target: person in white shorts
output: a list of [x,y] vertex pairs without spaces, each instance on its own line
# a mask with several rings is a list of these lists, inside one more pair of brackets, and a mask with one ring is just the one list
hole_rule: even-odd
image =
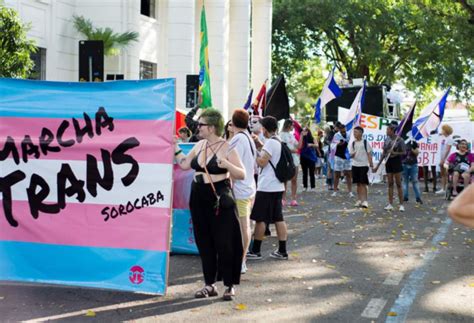
[[351,172],[352,168],[350,157],[348,151],[349,135],[347,134],[345,125],[338,123],[339,132],[335,134],[333,141],[337,144],[334,160],[334,191],[332,196],[337,196],[339,181],[342,171],[346,178],[346,182],[350,198],[354,196],[352,192],[352,176]]

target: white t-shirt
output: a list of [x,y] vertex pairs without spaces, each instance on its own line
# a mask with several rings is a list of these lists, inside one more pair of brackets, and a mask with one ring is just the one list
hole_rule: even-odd
[[[439,156],[440,160],[444,155],[445,154],[448,147],[447,147],[448,145],[453,146],[455,145],[455,142],[452,135],[446,137],[442,135],[440,135],[441,138],[439,142],[440,142]],[[448,155],[446,156],[449,156],[449,152]]]
[[[258,176],[258,180],[257,191],[268,192],[280,192],[284,191],[284,184],[277,179],[275,172],[272,166],[269,162],[261,171]],[[268,153],[271,157],[270,159],[275,168],[281,156],[281,144],[278,140],[272,139],[267,139],[262,149],[264,151]]]
[[[282,142],[286,143],[288,147],[291,151],[296,150],[299,144],[295,137],[293,133],[287,132],[281,132],[280,135]],[[299,166],[300,162],[299,154],[297,153],[292,153],[292,155],[295,166]]]
[[229,150],[235,149],[240,158],[246,173],[244,180],[234,180],[233,191],[236,199],[247,199],[253,197],[256,191],[256,186],[254,177],[256,165],[256,158],[257,150],[253,139],[246,133],[242,132],[234,135],[229,144]]
[[349,144],[349,151],[351,155],[355,152],[355,153],[354,157],[350,160],[352,160],[352,166],[359,167],[365,167],[369,166],[369,161],[367,153],[371,153],[372,149],[369,143],[367,142],[366,141],[367,148],[367,152],[364,146],[364,141],[363,139],[359,141],[355,140]]

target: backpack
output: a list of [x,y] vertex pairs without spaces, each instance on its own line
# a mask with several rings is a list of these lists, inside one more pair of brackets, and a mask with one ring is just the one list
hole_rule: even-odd
[[275,167],[270,160],[269,162],[274,170],[276,176],[279,181],[284,183],[290,180],[295,176],[296,172],[296,167],[294,163],[292,154],[290,150],[286,144],[277,139],[273,137],[272,139],[276,140],[276,141],[280,142],[281,146],[281,151],[280,158]]

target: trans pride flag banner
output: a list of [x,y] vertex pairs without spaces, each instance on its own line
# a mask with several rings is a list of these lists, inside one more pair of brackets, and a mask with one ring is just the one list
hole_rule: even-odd
[[95,83],[66,83],[0,79],[0,198],[0,280],[39,282],[162,294],[166,291],[169,251],[173,161],[173,133],[175,113],[175,79]]

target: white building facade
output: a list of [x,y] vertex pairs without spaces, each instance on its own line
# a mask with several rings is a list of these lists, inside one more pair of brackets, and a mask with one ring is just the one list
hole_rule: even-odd
[[[125,79],[130,80],[171,77],[177,79],[177,107],[183,109],[186,105],[186,75],[199,74],[200,33],[200,17],[203,0],[5,0],[5,5],[17,10],[23,22],[32,24],[28,36],[36,41],[39,51],[35,60],[39,69],[37,78],[54,81],[78,81],[79,41],[85,38],[75,30],[72,21],[73,15],[81,16],[92,21],[95,27],[111,27],[115,32],[138,31],[141,39],[122,50],[119,56],[105,58],[104,75],[123,74]],[[213,105],[229,116],[233,109],[243,106],[250,88],[258,91],[265,79],[270,79],[271,53],[271,34],[272,0],[205,0],[208,33],[211,86]]]

